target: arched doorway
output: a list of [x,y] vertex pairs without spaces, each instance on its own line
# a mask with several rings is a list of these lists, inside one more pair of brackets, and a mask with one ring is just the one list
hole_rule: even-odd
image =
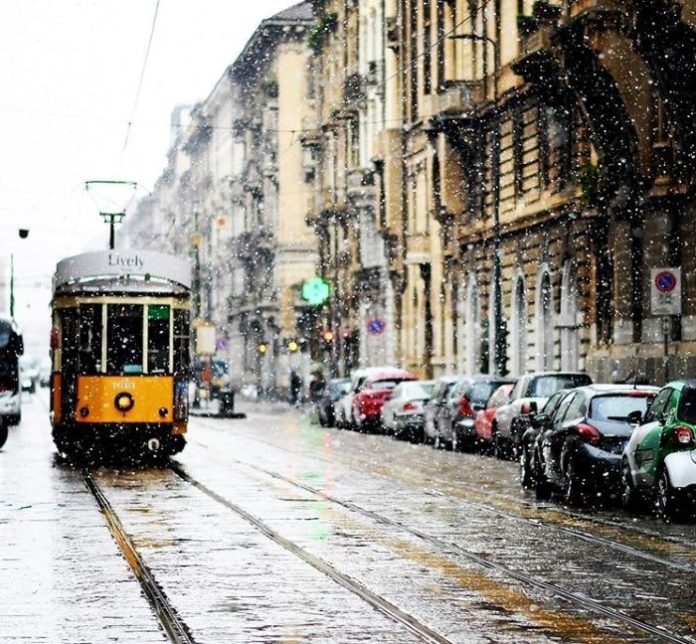
[[527,309],[524,279],[520,275],[515,282],[515,286],[513,294],[512,313],[512,327],[511,331],[512,349],[513,349],[511,370],[513,375],[522,375],[527,369]]
[[480,301],[479,291],[474,277],[471,275],[467,288],[465,333],[466,343],[466,358],[464,362],[466,369],[466,373],[472,374],[480,371],[481,363],[481,324]]
[[577,302],[577,282],[574,267],[571,262],[566,262],[563,268],[561,284],[560,301],[560,318],[557,325],[560,329],[561,370],[574,371],[579,369],[579,344],[577,318],[578,307]]
[[552,292],[550,276],[548,270],[544,269],[539,274],[537,282],[536,313],[537,340],[536,344],[537,352],[537,370],[544,371],[553,369],[554,347],[554,333],[552,309]]

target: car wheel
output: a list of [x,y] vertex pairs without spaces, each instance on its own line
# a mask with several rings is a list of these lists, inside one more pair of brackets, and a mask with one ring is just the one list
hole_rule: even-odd
[[529,452],[529,446],[523,444],[520,449],[519,466],[520,464],[520,482],[522,487],[528,489],[533,489],[535,480],[531,459]]
[[326,427],[327,426],[327,422],[321,413],[318,413],[318,415],[319,425],[322,427]]
[[633,483],[628,462],[624,460],[622,464],[621,475],[621,503],[623,508],[632,512],[636,512],[640,510],[640,497]]
[[452,434],[451,447],[452,451],[457,452],[462,451],[462,442],[458,431],[456,427],[452,427]]
[[666,468],[662,468],[655,483],[654,497],[657,514],[667,523],[677,521],[681,518],[680,497],[678,491],[672,486],[669,474]]
[[15,414],[7,416],[7,421],[8,425],[12,426],[16,426],[20,424],[22,419],[22,416],[21,411],[19,414]]
[[507,451],[504,444],[504,440],[500,437],[497,425],[494,425],[492,429],[493,439],[493,454],[495,458],[502,460],[507,460]]
[[537,500],[549,500],[551,496],[551,486],[542,468],[537,454],[534,459],[534,484],[535,496]]
[[0,422],[0,448],[4,445],[7,440],[8,436],[8,424],[4,422]]
[[585,492],[581,481],[578,475],[574,457],[570,455],[565,470],[565,489],[564,496],[566,504],[573,506],[579,505],[584,502],[585,496]]

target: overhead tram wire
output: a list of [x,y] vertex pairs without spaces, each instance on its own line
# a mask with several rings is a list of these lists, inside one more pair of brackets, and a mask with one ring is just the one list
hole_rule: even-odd
[[159,10],[160,0],[156,0],[156,3],[151,28],[145,53],[139,79],[134,102],[132,109],[130,118],[127,124],[127,129],[123,149],[123,153],[127,148],[133,122],[138,105],[144,80],[145,73],[153,39]]

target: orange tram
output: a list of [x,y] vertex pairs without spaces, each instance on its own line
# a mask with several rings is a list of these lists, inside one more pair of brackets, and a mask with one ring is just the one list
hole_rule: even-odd
[[52,355],[51,408],[53,438],[59,452],[74,457],[113,456],[167,456],[184,449],[188,415],[188,390],[190,367],[190,299],[191,275],[189,263],[179,258],[151,251],[112,251],[86,253],[58,262],[53,282],[51,351]]

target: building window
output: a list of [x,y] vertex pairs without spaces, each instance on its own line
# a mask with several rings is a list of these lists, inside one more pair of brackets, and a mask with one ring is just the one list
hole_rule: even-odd
[[527,315],[526,292],[523,277],[519,277],[516,281],[513,297],[512,320],[513,320],[512,337],[513,354],[512,359],[512,373],[515,375],[521,375],[526,371],[527,363]]

